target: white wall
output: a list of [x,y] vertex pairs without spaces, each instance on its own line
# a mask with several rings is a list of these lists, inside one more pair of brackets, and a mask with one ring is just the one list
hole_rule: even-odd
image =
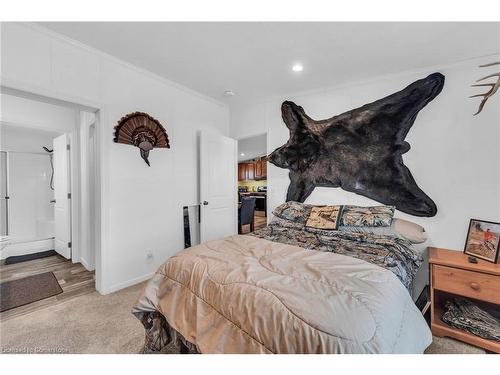
[[[64,38],[33,25],[2,23],[2,84],[54,95],[80,102],[96,103],[102,110],[100,118],[102,155],[100,167],[103,184],[102,196],[103,222],[101,228],[103,238],[101,291],[106,293],[146,279],[167,258],[183,248],[183,223],[182,206],[196,203],[198,199],[197,166],[197,132],[202,129],[210,129],[224,135],[229,134],[229,110],[226,106],[190,90],[77,43]],[[113,142],[113,128],[122,116],[133,111],[144,111],[156,118],[165,126],[170,139],[171,149],[155,149],[150,154],[151,168],[141,159],[137,148]],[[153,255],[152,260],[146,257],[150,251]]]
[[[398,212],[396,216],[408,219],[423,225],[430,234],[430,244],[442,247],[460,250],[464,247],[469,218],[478,218],[500,222],[500,94],[492,97],[478,116],[472,116],[476,111],[480,100],[467,98],[478,91],[469,86],[475,81],[499,68],[479,69],[478,65],[499,60],[500,55],[466,61],[449,66],[435,67],[420,72],[407,72],[325,90],[270,99],[255,103],[249,103],[233,108],[231,112],[231,136],[239,138],[269,131],[269,153],[288,140],[288,130],[281,119],[280,106],[282,101],[291,100],[302,106],[313,119],[324,119],[373,101],[400,90],[412,82],[436,71],[443,73],[446,79],[442,93],[421,111],[407,137],[412,149],[402,157],[412,173],[417,183],[437,204],[438,214],[431,218],[418,218]],[[370,205],[379,203],[364,197],[336,188],[316,188],[306,202],[321,204],[349,204]],[[285,199],[288,183],[288,170],[278,168],[270,164],[268,170],[268,207],[271,211]]]
[[75,128],[76,122],[76,114],[75,109],[68,108],[19,97],[3,93],[0,93],[0,120],[3,122],[36,129],[50,130],[61,133],[70,132]]
[[46,153],[41,146],[45,146],[49,149],[52,149],[52,139],[63,133],[52,131],[47,131],[11,125],[0,124],[0,149],[4,151],[29,152]]

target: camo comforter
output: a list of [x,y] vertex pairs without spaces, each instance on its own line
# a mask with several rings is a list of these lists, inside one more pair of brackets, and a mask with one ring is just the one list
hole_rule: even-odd
[[351,233],[308,233],[274,223],[252,235],[240,235],[206,243],[184,250],[167,260],[152,278],[133,309],[133,313],[142,321],[146,329],[146,351],[159,351],[172,341],[190,352],[211,353],[422,353],[431,342],[431,333],[421,314],[415,306],[405,286],[409,284],[419,261],[418,256],[412,254],[407,244],[398,239]]
[[361,259],[389,270],[395,274],[411,293],[412,282],[423,260],[421,254],[413,249],[412,243],[398,236],[379,235],[363,232],[335,230],[336,231],[307,228],[304,225],[274,217],[270,225],[251,234],[254,236],[276,242],[302,247],[309,250],[313,250],[338,253]]

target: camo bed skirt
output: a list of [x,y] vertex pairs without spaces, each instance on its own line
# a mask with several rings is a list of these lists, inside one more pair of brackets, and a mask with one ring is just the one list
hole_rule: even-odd
[[141,321],[145,329],[145,341],[141,354],[158,354],[162,353],[177,354],[200,354],[200,353],[195,345],[185,339],[181,334],[171,327],[161,313],[155,311],[153,312],[137,312],[133,314]]

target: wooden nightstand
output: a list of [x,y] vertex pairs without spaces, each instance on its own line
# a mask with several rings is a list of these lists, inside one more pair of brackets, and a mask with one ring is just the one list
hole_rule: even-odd
[[485,349],[493,352],[500,353],[500,342],[484,339],[462,330],[449,326],[441,320],[445,301],[455,296],[460,296],[475,300],[480,305],[490,311],[494,309],[499,312],[500,306],[500,264],[494,264],[478,259],[478,264],[468,263],[468,256],[458,251],[429,247],[430,284],[431,288],[431,329],[433,334],[440,337],[445,336],[451,337]]

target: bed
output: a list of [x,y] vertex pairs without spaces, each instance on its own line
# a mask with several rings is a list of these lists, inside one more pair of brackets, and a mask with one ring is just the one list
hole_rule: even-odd
[[[422,256],[408,239],[391,233],[386,224],[391,222],[392,216],[380,224],[380,215],[364,211],[359,215],[349,215],[345,205],[337,209],[316,212],[314,206],[289,201],[274,211],[275,217],[268,226],[249,235],[238,235],[201,244],[184,250],[169,259],[159,268],[140,296],[132,311],[145,327],[145,352],[159,352],[168,345],[174,345],[184,352],[197,353],[422,353],[432,341],[431,333],[422,315],[413,302],[410,293],[414,277],[422,262]],[[366,230],[369,224],[387,231]]]

